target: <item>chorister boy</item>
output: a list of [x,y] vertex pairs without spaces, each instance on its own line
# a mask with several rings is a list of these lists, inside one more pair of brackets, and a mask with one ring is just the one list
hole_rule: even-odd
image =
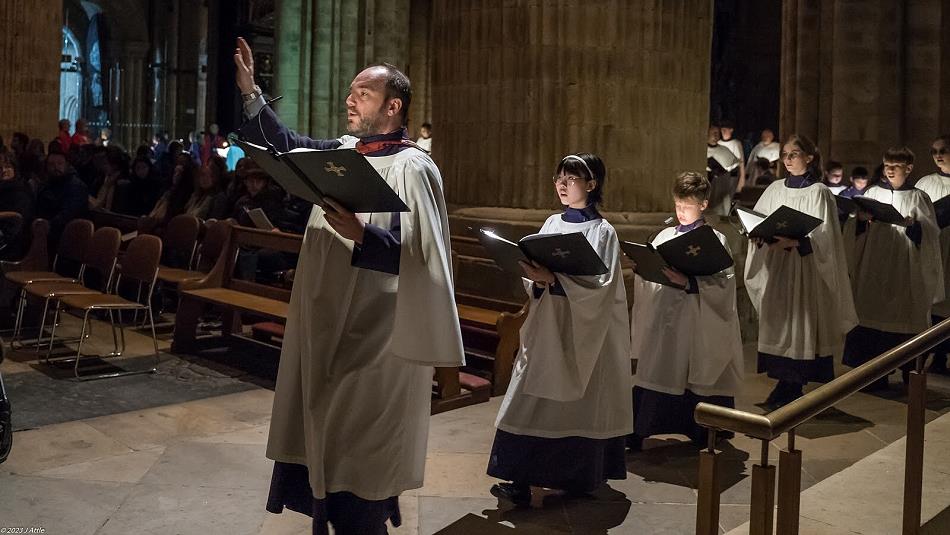
[[[734,399],[742,380],[743,357],[736,303],[736,282],[734,269],[730,267],[714,275],[690,278],[672,269],[665,269],[666,278],[681,288],[650,282],[636,276],[634,284],[634,304],[631,316],[632,356],[638,360],[633,391],[634,417],[634,433],[627,438],[630,449],[640,450],[644,438],[659,434],[682,434],[701,444],[705,443],[706,430],[694,422],[693,411],[700,401],[734,408]],[[657,246],[706,224],[703,214],[708,205],[709,181],[700,173],[684,172],[677,177],[673,187],[673,198],[678,225],[664,229],[653,239],[652,244]],[[727,250],[728,246],[724,234],[714,231]]]
[[[940,235],[940,247],[943,263],[945,293],[950,293],[950,210],[939,203],[950,194],[950,134],[940,136],[934,140],[931,146],[931,154],[938,171],[922,178],[916,183],[916,188],[928,194],[931,200],[935,205],[936,218],[941,230]],[[934,358],[928,371],[937,373],[946,374],[950,373],[947,368],[947,354],[950,350],[950,342],[945,342],[934,349]],[[932,320],[936,324],[950,316],[950,297],[934,305],[932,312]]]
[[[848,334],[843,360],[846,365],[856,367],[902,343],[930,326],[932,305],[944,298],[944,283],[942,261],[939,249],[939,231],[932,202],[926,193],[912,186],[909,179],[913,169],[914,154],[905,147],[887,149],[883,157],[884,177],[880,183],[868,189],[864,196],[893,206],[906,218],[904,226],[873,221],[867,213],[861,212],[845,226],[846,247],[850,249],[849,264],[859,325]],[[887,389],[887,376],[868,386],[867,390]]]

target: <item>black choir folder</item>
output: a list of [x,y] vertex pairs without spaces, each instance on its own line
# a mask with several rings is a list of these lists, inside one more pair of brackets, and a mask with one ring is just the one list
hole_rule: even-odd
[[386,212],[409,212],[409,208],[390,187],[363,155],[352,149],[337,149],[327,150],[297,149],[282,153],[274,153],[264,147],[238,139],[237,144],[289,193],[315,204],[324,205],[324,197],[330,197],[347,209],[355,213]]
[[740,222],[749,238],[759,238],[769,241],[774,241],[776,236],[794,239],[803,239],[822,223],[821,219],[804,213],[784,205],[782,205],[769,216],[741,207],[736,208]]
[[933,202],[934,206],[938,225],[941,229],[947,228],[950,224],[950,195],[947,195]]
[[734,261],[711,227],[706,224],[663,243],[656,247],[651,244],[643,244],[621,241],[621,248],[628,257],[636,263],[636,273],[645,280],[656,283],[675,287],[663,273],[663,268],[670,267],[688,276],[706,276],[715,274],[732,266]]
[[857,196],[852,198],[858,210],[869,213],[875,222],[876,221],[901,226],[907,226],[905,218],[893,205],[885,203],[867,197]]
[[517,262],[533,260],[555,273],[577,276],[593,276],[608,273],[608,268],[584,236],[578,232],[563,234],[537,234],[526,236],[517,243],[505,239],[486,229],[479,229],[478,238],[497,264],[506,271],[524,277],[524,271]]

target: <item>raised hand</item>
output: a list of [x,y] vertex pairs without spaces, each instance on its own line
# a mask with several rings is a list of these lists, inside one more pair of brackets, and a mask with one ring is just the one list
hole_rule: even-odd
[[237,46],[234,52],[234,59],[236,67],[236,82],[239,89],[242,94],[249,94],[253,92],[255,87],[254,76],[254,62],[251,49],[243,37],[238,37],[237,42]]

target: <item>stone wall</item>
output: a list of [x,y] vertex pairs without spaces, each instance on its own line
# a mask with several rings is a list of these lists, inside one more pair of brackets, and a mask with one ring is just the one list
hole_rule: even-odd
[[0,92],[0,133],[9,144],[12,132],[21,131],[32,137],[48,140],[56,136],[59,107],[60,79],[60,61],[62,42],[62,14],[61,3],[57,9],[51,9],[47,0],[0,1]]
[[877,166],[886,147],[907,144],[918,156],[918,174],[930,173],[934,167],[928,152],[930,142],[936,135],[950,131],[950,33],[950,2],[943,0],[924,0],[909,2],[839,0],[823,2],[816,0],[784,0],[783,16],[781,131],[785,134],[799,132],[815,139],[824,157],[842,161],[848,169],[854,165]]
[[711,24],[711,1],[705,0],[674,2],[628,2],[616,0],[508,1],[441,0],[432,4],[432,103],[436,159],[445,178],[447,200],[460,205],[535,208],[557,207],[550,180],[556,164],[567,152],[588,151],[599,154],[607,164],[606,207],[615,211],[657,211],[670,209],[669,187],[676,171],[705,169],[705,131],[708,115]]

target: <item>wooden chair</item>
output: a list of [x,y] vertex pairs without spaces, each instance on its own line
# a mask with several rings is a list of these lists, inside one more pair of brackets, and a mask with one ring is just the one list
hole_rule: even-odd
[[[148,288],[144,295],[151,296],[156,280],[162,248],[162,242],[158,237],[149,235],[140,235],[132,240],[112,283],[112,293],[99,292],[88,294],[62,296],[56,303],[49,348],[47,355],[48,360],[54,343],[56,326],[61,310],[82,312],[83,320],[76,356],[59,362],[74,361],[74,377],[79,380],[95,379],[154,372],[160,360],[152,310],[150,300],[145,304],[125,299],[117,294],[123,281],[131,281]],[[112,328],[115,350],[112,355],[119,356],[125,349],[125,336],[121,313],[126,310],[144,311],[148,317],[154,349],[154,365],[149,369],[103,373],[91,375],[80,375],[79,370],[83,344],[88,327],[90,314],[96,311],[107,311]],[[117,324],[116,317],[121,337],[121,349],[115,334]]]
[[196,249],[198,236],[201,228],[201,223],[196,216],[181,213],[170,220],[162,237],[163,249],[162,265],[187,269],[191,268]]
[[[14,335],[10,342],[12,347],[16,347],[19,343],[18,334],[21,330],[27,302],[24,287],[38,282],[55,281],[63,281],[78,282],[85,268],[86,250],[92,238],[94,226],[90,220],[78,219],[70,222],[66,225],[61,236],[57,252],[53,260],[52,270],[46,272],[47,266],[42,266],[42,270],[18,270],[5,273],[6,280],[15,286],[20,288],[18,299],[16,318],[14,328]],[[62,265],[63,260],[78,266],[76,277],[61,273],[66,270]]]
[[16,261],[0,261],[0,269],[5,275],[9,273],[21,271],[33,271],[35,272],[47,269],[49,265],[48,248],[48,237],[50,225],[47,220],[40,218],[34,220],[31,226],[31,241],[30,246],[24,257]]
[[[43,334],[45,330],[50,301],[54,301],[66,295],[75,295],[107,292],[110,286],[121,241],[121,232],[116,228],[104,227],[96,230],[88,247],[84,261],[85,267],[81,281],[39,281],[24,287],[27,298],[41,299],[45,302],[41,316],[41,323],[36,342],[37,350],[41,344]],[[89,280],[90,271],[98,280]],[[15,331],[15,337],[20,334]]]
[[158,279],[159,283],[177,288],[180,283],[184,281],[202,279],[213,268],[214,264],[224,248],[230,235],[231,225],[227,220],[207,222],[204,237],[197,249],[197,257],[195,263],[196,269],[185,269],[169,267],[163,265],[159,267]]

